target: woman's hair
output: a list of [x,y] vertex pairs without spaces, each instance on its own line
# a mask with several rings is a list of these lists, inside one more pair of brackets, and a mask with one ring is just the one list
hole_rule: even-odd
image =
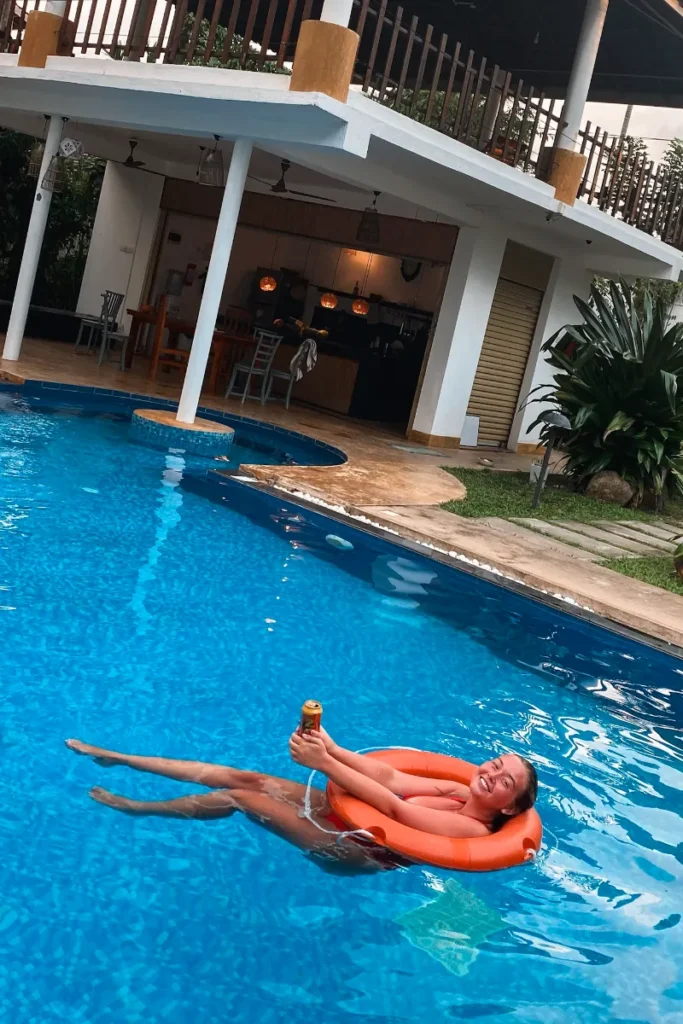
[[521,755],[516,755],[524,766],[527,774],[527,785],[516,801],[516,810],[518,814],[527,810],[534,806],[537,798],[538,788],[538,778],[536,770],[532,763]]
[[[524,789],[517,799],[515,806],[515,814],[521,814],[533,807],[537,798],[538,788],[538,778],[536,770],[532,763],[521,755],[516,754],[526,770],[527,779],[527,783]],[[491,828],[492,834],[496,832],[510,819],[509,815],[500,813],[491,824]]]

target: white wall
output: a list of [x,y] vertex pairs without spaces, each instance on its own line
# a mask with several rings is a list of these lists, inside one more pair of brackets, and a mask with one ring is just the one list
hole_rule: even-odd
[[[103,292],[107,290],[125,294],[123,309],[137,307],[140,303],[146,272],[152,250],[159,213],[159,207],[164,181],[162,176],[128,168],[111,161],[107,163],[77,307],[79,313],[99,315],[101,309]],[[129,326],[129,318],[123,315],[124,330]]]
[[[588,298],[593,275],[575,260],[559,257],[555,262],[541,308],[525,376],[520,392],[520,402],[524,401],[535,387],[552,383],[554,371],[547,361],[546,354],[541,351],[542,344],[567,324],[580,323],[582,319],[574,302],[574,294],[584,299]],[[533,403],[518,413],[513,422],[508,446],[515,451],[518,444],[530,444],[538,442],[541,428],[536,426],[530,434],[528,428],[546,406],[542,403]]]
[[[402,303],[431,312],[436,309],[442,289],[446,267],[424,264],[416,281],[406,283],[401,275],[399,259],[342,248],[337,245],[242,226],[238,227],[221,303],[221,310],[228,306],[244,306],[247,302],[254,271],[257,267],[286,268],[298,272],[312,284],[351,293],[356,283],[364,294],[376,293],[391,302]],[[194,283],[184,288],[181,297],[171,300],[180,315],[190,319],[197,316],[201,300],[200,272],[206,271],[216,226],[213,220],[185,214],[170,213],[167,219],[153,290],[154,296],[163,288],[169,268],[184,271],[190,262],[197,265]],[[180,234],[180,243],[168,242],[169,233]]]
[[507,241],[504,229],[497,225],[489,224],[481,228],[462,228],[459,234],[429,354],[411,431],[436,438],[436,444],[449,443],[440,439],[460,439],[469,401]]

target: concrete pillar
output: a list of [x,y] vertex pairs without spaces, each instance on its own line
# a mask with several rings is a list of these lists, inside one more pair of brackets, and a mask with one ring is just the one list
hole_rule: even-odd
[[194,423],[210,351],[243,196],[253,145],[251,141],[239,140],[235,142],[217,226],[196,328],[176,418],[181,423]]
[[587,0],[583,22],[571,72],[561,119],[562,123],[552,161],[548,182],[555,186],[555,198],[572,206],[576,199],[586,162],[586,156],[576,152],[577,143],[601,38],[609,0]]
[[122,293],[125,297],[120,316],[125,330],[129,327],[129,319],[125,314],[125,308],[137,308],[143,299],[142,291],[153,247],[165,177],[137,169],[127,168],[118,163],[109,161],[106,166],[77,306],[77,312],[86,315],[100,315],[102,300],[102,293],[107,290]]
[[348,27],[350,21],[353,8],[353,0],[324,0],[322,11],[319,20],[339,25],[344,27]]
[[489,224],[478,228],[461,227],[459,234],[424,374],[421,390],[408,436],[419,443],[439,447],[458,447],[487,326],[507,240],[504,232],[496,225]]
[[[520,392],[520,405],[524,402],[532,390],[540,385],[551,384],[554,371],[547,361],[547,354],[541,351],[543,344],[559,330],[568,324],[580,323],[582,318],[576,307],[573,297],[588,298],[593,275],[576,259],[556,258],[541,307],[525,375]],[[539,443],[540,426],[529,433],[529,428],[542,410],[549,406],[535,402],[517,413],[511,429],[509,447],[521,453],[533,452]],[[540,392],[532,397],[539,397],[544,393]]]
[[43,157],[39,175],[16,287],[3,352],[3,358],[9,360],[18,360],[20,353],[44,235],[53,193],[42,188],[42,181],[52,159],[58,152],[63,129],[62,117],[52,116],[49,121]]
[[609,0],[587,0],[580,34],[568,85],[562,116],[564,126],[560,131],[558,143],[559,148],[573,151],[576,147],[578,135],[583,117],[607,12]]

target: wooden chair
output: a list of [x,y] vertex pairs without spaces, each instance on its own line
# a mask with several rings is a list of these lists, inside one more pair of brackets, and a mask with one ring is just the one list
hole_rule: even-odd
[[253,318],[249,311],[238,307],[228,307],[219,331],[215,335],[212,349],[209,376],[209,391],[213,394],[219,394],[218,382],[220,377],[230,378],[235,363],[244,361],[248,352],[254,348],[253,329]]
[[189,351],[175,347],[177,335],[169,337],[172,343],[169,347],[163,347],[163,338],[166,325],[168,302],[168,297],[164,294],[160,299],[157,317],[154,328],[152,352],[149,371],[149,379],[155,380],[159,366],[165,366],[172,367],[186,371],[189,358]]

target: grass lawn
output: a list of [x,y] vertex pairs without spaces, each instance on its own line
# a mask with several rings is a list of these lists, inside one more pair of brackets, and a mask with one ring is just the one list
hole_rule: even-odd
[[630,559],[626,558],[609,559],[602,562],[605,566],[625,575],[667,590],[683,597],[683,582],[674,571],[672,558],[665,555]]
[[[520,473],[443,467],[450,473],[460,480],[467,487],[467,498],[463,501],[452,501],[442,505],[444,509],[462,516],[475,518],[493,516],[509,519],[534,517],[549,520],[563,519],[589,523],[598,520],[631,520],[650,521],[661,518],[652,512],[625,508],[608,503],[597,501],[553,483],[548,483],[542,494],[540,506],[535,511],[531,506],[533,492],[528,473]],[[683,522],[683,502],[669,501],[663,518]]]

